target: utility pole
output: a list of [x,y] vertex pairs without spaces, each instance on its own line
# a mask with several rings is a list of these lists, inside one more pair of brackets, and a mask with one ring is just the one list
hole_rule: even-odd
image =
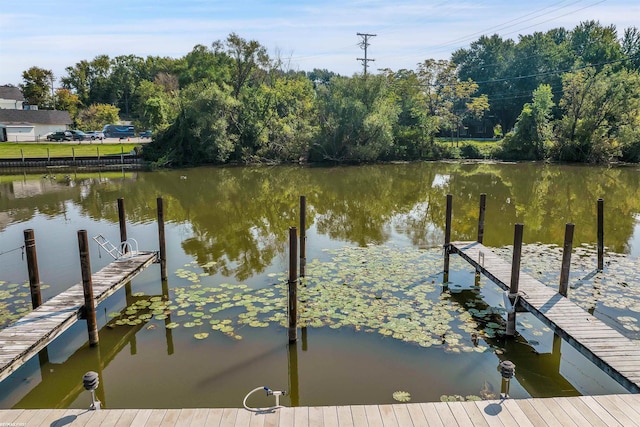
[[368,63],[370,61],[375,61],[375,59],[371,59],[367,57],[367,49],[369,45],[368,38],[377,36],[375,34],[357,33],[357,36],[361,37],[362,41],[358,44],[364,51],[364,58],[357,58],[357,60],[362,61],[364,68],[364,76],[366,77],[367,73]]

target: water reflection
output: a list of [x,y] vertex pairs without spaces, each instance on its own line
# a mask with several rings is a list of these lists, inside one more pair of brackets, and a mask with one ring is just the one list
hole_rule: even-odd
[[453,239],[470,240],[476,237],[478,202],[480,193],[487,193],[485,244],[492,247],[510,244],[514,222],[525,223],[525,242],[562,243],[565,222],[576,223],[574,244],[596,242],[596,199],[605,197],[605,240],[611,251],[628,252],[640,207],[638,171],[632,168],[612,168],[526,164],[469,164],[417,163],[412,164],[330,168],[275,167],[239,168],[201,168],[177,171],[143,172],[102,174],[99,178],[74,175],[43,178],[3,177],[0,186],[0,230],[15,222],[26,222],[38,213],[53,217],[66,215],[68,201],[79,207],[82,215],[117,223],[117,198],[125,197],[128,220],[135,223],[155,222],[155,197],[165,197],[167,221],[190,224],[194,234],[181,242],[182,248],[202,265],[210,263],[209,271],[242,280],[265,271],[278,255],[284,254],[287,228],[298,223],[298,195],[307,195],[307,223],[309,228],[333,241],[358,245],[377,244],[398,240],[420,247],[441,246],[445,209],[445,195],[450,192],[454,197]]

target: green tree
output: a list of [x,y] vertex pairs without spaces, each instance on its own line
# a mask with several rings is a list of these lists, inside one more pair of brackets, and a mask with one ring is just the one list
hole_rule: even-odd
[[398,119],[394,128],[395,150],[395,157],[408,159],[423,158],[429,156],[434,157],[433,151],[435,134],[439,129],[439,121],[428,103],[431,99],[428,90],[425,90],[416,73],[411,70],[402,69],[396,72],[389,70],[384,70],[387,79],[395,96],[395,100],[399,110]]
[[111,62],[108,55],[99,55],[91,61],[82,60],[73,66],[66,67],[67,76],[61,79],[63,87],[74,91],[78,96],[83,105],[89,105],[95,103],[107,103],[112,102],[112,97],[110,93],[110,87],[108,79],[110,72]]
[[193,165],[207,163],[225,163],[234,149],[235,139],[229,132],[230,119],[234,109],[238,108],[238,102],[225,90],[219,88],[216,84],[202,82],[191,85],[181,91],[179,112],[175,121],[168,127],[157,135],[151,143],[146,145],[143,154],[147,159],[162,165],[168,164],[175,165]]
[[370,75],[366,77],[357,75],[351,78],[334,77],[327,87],[318,87],[319,132],[310,154],[311,159],[316,161],[353,162],[373,161],[388,158],[393,151],[393,131],[399,111],[388,83],[384,76]]
[[418,79],[425,97],[427,109],[430,115],[437,118],[437,129],[449,129],[452,135],[457,135],[465,120],[472,117],[480,118],[489,107],[487,95],[474,96],[478,89],[478,85],[469,79],[463,82],[459,79],[456,65],[451,61],[429,59],[418,65]]
[[526,99],[514,97],[515,90],[512,69],[516,52],[514,42],[508,39],[504,40],[499,35],[495,34],[491,36],[482,36],[476,41],[471,43],[469,49],[459,49],[452,54],[451,61],[458,66],[458,77],[462,82],[469,79],[478,83],[478,95],[486,94],[491,104],[489,114],[495,118],[495,124],[500,124],[505,131],[512,129]]
[[[271,63],[265,47],[255,40],[248,41],[240,37],[235,33],[231,33],[227,38],[224,43],[218,41],[213,44],[214,50],[218,54],[223,50],[231,59],[231,73],[230,84],[233,89],[233,96],[238,100],[242,87],[259,74],[261,70],[269,70]],[[258,79],[253,83],[261,83]]]
[[622,58],[622,52],[620,44],[618,40],[616,28],[613,25],[604,27],[597,21],[592,20],[583,22],[571,31],[569,41],[573,53],[576,59],[580,64],[591,65],[595,67],[598,72],[608,63]]
[[614,71],[614,66],[608,65],[598,72],[592,67],[565,74],[563,78],[563,95],[560,105],[564,114],[557,127],[558,143],[554,150],[554,156],[560,160],[586,162],[606,162],[619,155],[621,146],[628,142],[620,139],[623,134],[630,136],[629,130],[637,124],[637,112],[640,108],[640,77],[637,72],[631,72],[625,69]]
[[57,109],[61,110],[68,111],[73,122],[75,122],[81,105],[82,105],[78,96],[74,94],[68,89],[61,88],[56,90],[55,95],[55,105]]
[[502,144],[502,156],[511,159],[523,159],[540,160],[545,158],[547,150],[551,143],[552,136],[551,117],[551,112],[554,105],[551,86],[542,84],[533,92],[533,102],[525,104],[516,124],[514,132],[507,135]]
[[92,104],[87,108],[80,111],[76,119],[77,127],[84,130],[91,130],[102,129],[106,124],[119,122],[119,109],[113,105],[107,104]]
[[22,73],[23,83],[19,85],[24,97],[29,104],[37,106],[43,109],[53,109],[52,89],[54,78],[53,72],[36,66],[35,65]]
[[272,87],[265,88],[267,95],[271,100],[270,110],[272,114],[266,122],[266,139],[256,152],[257,158],[273,161],[297,161],[306,157],[310,145],[317,132],[317,128],[314,124],[315,114],[313,83],[304,76],[297,75],[287,76],[276,79]]
[[625,30],[621,43],[622,53],[628,60],[624,62],[627,68],[640,72],[640,32],[637,27],[630,27]]

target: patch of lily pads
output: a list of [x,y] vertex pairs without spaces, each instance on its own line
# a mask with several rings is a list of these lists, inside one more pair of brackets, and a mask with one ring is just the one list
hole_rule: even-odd
[[[30,294],[29,283],[20,284],[14,283],[9,283],[0,280],[0,328],[6,327],[31,311],[31,298]],[[41,283],[41,290],[47,289],[49,286]]]
[[[424,347],[438,347],[452,353],[471,352],[484,352],[490,350],[478,337],[494,337],[502,332],[504,326],[494,321],[502,315],[503,309],[499,307],[477,308],[455,301],[451,295],[459,290],[444,287],[438,282],[442,267],[442,251],[437,249],[425,250],[372,245],[365,247],[349,247],[327,250],[323,261],[315,259],[307,264],[305,277],[300,279],[298,287],[298,327],[339,329],[344,328],[378,334],[383,338],[399,340]],[[124,310],[119,324],[129,325],[136,320],[136,313],[143,308],[145,318],[137,320],[147,321],[149,312],[158,320],[164,321],[166,328],[192,330],[195,339],[205,339],[214,334],[222,334],[236,340],[243,339],[241,332],[243,328],[287,327],[287,272],[268,275],[274,283],[259,289],[251,289],[247,285],[230,283],[210,284],[207,274],[194,261],[176,271],[176,276],[186,283],[173,288],[170,298],[155,297],[145,302],[138,301]],[[463,269],[465,261],[452,259],[452,269]]]

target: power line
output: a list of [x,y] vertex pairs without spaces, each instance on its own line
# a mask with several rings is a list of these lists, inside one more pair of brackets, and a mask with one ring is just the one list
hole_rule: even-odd
[[368,63],[370,61],[375,61],[375,59],[371,59],[367,57],[367,49],[369,45],[368,41],[369,37],[374,37],[377,35],[375,34],[357,33],[357,36],[361,37],[362,41],[358,44],[364,51],[364,58],[357,58],[357,60],[362,61],[364,69],[364,76],[366,77],[367,73]]

